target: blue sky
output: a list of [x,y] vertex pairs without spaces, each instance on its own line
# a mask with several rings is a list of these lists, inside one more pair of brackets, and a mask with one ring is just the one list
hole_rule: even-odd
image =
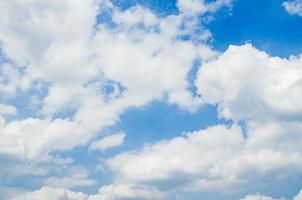
[[301,17],[294,15],[289,15],[284,8],[280,6],[283,2],[282,0],[270,1],[271,0],[257,1],[248,0],[242,1],[238,0],[234,5],[231,14],[227,13],[218,14],[217,19],[208,25],[214,36],[214,46],[218,49],[223,51],[231,44],[242,44],[246,42],[250,42],[258,48],[266,51],[275,56],[287,57],[291,55],[299,55],[301,52],[301,46],[302,42],[301,35],[301,28],[299,28],[302,22]]
[[24,200],[28,199],[61,200],[210,200],[302,200],[302,102],[302,0],[128,0],[89,0],[37,1],[23,2],[18,0],[0,1],[0,199]]

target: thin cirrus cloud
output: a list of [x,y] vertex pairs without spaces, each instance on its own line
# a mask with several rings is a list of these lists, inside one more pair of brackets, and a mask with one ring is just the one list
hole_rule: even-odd
[[[249,44],[231,45],[223,52],[217,52],[210,42],[216,37],[206,27],[221,8],[231,8],[234,2],[227,0],[206,1],[198,0],[178,0],[175,4],[179,12],[161,17],[148,8],[138,4],[123,9],[108,0],[48,0],[41,2],[37,0],[24,1],[18,0],[0,1],[0,44],[1,50],[0,97],[0,168],[5,179],[0,185],[8,198],[18,200],[32,199],[105,200],[140,199],[190,199],[191,194],[209,194],[234,195],[234,199],[251,200],[273,200],[270,188],[276,184],[283,186],[282,192],[294,184],[301,189],[296,180],[302,176],[301,136],[302,128],[301,118],[302,114],[302,56],[293,56],[287,58],[275,57]],[[125,130],[104,136],[102,132],[118,123],[121,115],[131,108],[141,108],[155,101],[159,101],[167,105],[176,105],[184,112],[193,112],[206,105],[217,106],[217,118],[222,119],[215,125],[143,145],[139,148],[119,151],[113,155],[105,151],[112,148],[119,149],[129,133]],[[34,177],[35,189],[18,184],[17,188],[9,189],[6,183],[27,176]],[[300,1],[286,1],[283,5],[290,14],[301,15]],[[78,162],[77,153],[80,149],[95,157],[96,162],[86,163]],[[94,173],[105,173],[111,180],[99,180]],[[200,64],[193,74],[193,81],[188,80],[197,60]],[[94,193],[85,192],[82,188],[97,187]],[[109,19],[102,22],[99,17],[108,15]],[[301,192],[295,196],[292,200],[300,200]],[[256,192],[266,190],[268,194],[263,195]],[[96,135],[105,137],[95,141]]]

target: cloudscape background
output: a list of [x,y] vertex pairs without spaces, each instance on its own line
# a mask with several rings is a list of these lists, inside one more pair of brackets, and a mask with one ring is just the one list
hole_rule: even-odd
[[0,0],[0,200],[207,200],[302,200],[302,0],[94,0]]

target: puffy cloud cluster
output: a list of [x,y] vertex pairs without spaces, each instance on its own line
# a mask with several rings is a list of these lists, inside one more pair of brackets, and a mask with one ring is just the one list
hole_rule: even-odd
[[61,199],[68,200],[106,200],[129,199],[159,199],[161,198],[156,192],[151,189],[147,190],[138,186],[125,185],[121,185],[117,186],[110,185],[102,187],[97,194],[93,195],[87,195],[80,192],[76,192],[66,189],[54,187],[44,187],[38,190],[32,192],[28,192],[17,196],[12,199],[15,200],[42,200],[40,199],[47,200],[63,200]]
[[286,9],[289,14],[295,15],[302,16],[302,1],[300,0],[295,0],[291,1],[286,1],[282,4],[285,9]]
[[10,2],[4,1],[0,1],[1,16],[0,35],[1,46],[5,56],[10,60],[9,64],[4,64],[4,71],[0,74],[3,79],[0,84],[8,100],[13,99],[17,92],[22,92],[39,95],[42,91],[43,87],[36,87],[37,83],[41,85],[47,85],[48,94],[44,97],[36,99],[42,107],[32,113],[37,112],[46,116],[44,119],[38,118],[33,114],[31,118],[10,121],[1,127],[2,146],[1,153],[6,153],[21,156],[25,155],[31,159],[35,159],[41,156],[46,156],[52,149],[61,150],[71,148],[83,142],[82,138],[89,137],[91,131],[95,131],[98,127],[94,126],[87,130],[86,127],[72,119],[52,119],[54,114],[74,103],[72,99],[79,95],[83,97],[89,93],[83,89],[83,85],[88,79],[97,75],[94,66],[89,48],[89,41],[93,31],[93,27],[95,23],[95,16],[98,12],[98,5],[93,1],[46,1],[42,3],[38,1],[21,1],[15,0]]
[[[81,186],[94,185],[95,181],[88,178],[88,172],[66,172],[68,176],[57,176],[57,173],[50,175],[51,167],[59,165],[52,153],[69,150],[81,145],[85,145],[93,139],[95,134],[107,126],[114,124],[122,112],[128,107],[145,105],[154,100],[162,100],[171,104],[176,104],[187,110],[196,109],[202,102],[188,90],[189,85],[188,76],[196,59],[208,60],[216,53],[203,43],[212,35],[199,22],[198,16],[208,11],[203,11],[192,15],[184,11],[177,15],[171,15],[160,18],[148,9],[138,5],[126,10],[120,10],[109,1],[87,0],[49,0],[41,2],[37,0],[18,0],[6,1],[0,0],[0,46],[1,50],[0,91],[0,133],[1,141],[0,154],[18,160],[10,166],[3,165],[5,172],[19,167],[22,161],[28,163],[19,173],[10,173],[8,179],[23,174],[37,174],[47,176],[43,182],[44,185],[71,188]],[[146,196],[154,189],[146,190],[131,184],[115,185],[101,188],[103,198],[113,197],[120,198],[120,191],[130,198]],[[92,143],[91,149],[105,149],[117,146],[122,143],[125,135],[117,135]],[[45,188],[33,194],[42,199],[44,193],[58,193],[51,198],[69,198],[74,194],[64,190],[53,190]],[[109,14],[111,19],[103,23],[98,17],[105,13]],[[50,168],[38,168],[41,163],[52,163]],[[219,8],[227,4],[217,1],[213,6]],[[193,37],[189,40],[179,39],[187,36]],[[214,10],[204,3],[210,13]],[[194,34],[198,23],[198,34]]]
[[147,187],[139,185],[131,184],[113,184],[109,185],[106,185],[100,188],[98,192],[98,194],[92,195],[87,199],[90,200],[110,200],[129,199],[133,199],[137,200],[142,199],[150,200],[155,199],[161,199],[164,197],[163,196],[160,191],[159,191],[154,187]]
[[[136,188],[135,192],[130,188],[133,186],[125,185],[114,187],[111,184],[110,186],[106,186],[99,190],[99,194],[93,195],[88,195],[78,192],[74,192],[70,190],[58,188],[44,187],[39,190],[32,192],[28,192],[17,196],[12,200],[38,200],[42,199],[45,200],[58,200],[62,199],[67,200],[107,200],[130,199],[163,199],[163,196],[155,195],[154,193],[155,191]],[[275,199],[269,196],[260,195],[259,193],[254,195],[248,195],[240,200],[286,200],[285,198],[281,198]],[[292,199],[293,200],[301,200],[301,191]]]
[[302,103],[300,100],[302,96],[302,57],[290,57],[289,59],[269,56],[268,54],[253,47],[249,44],[241,46],[231,46],[222,54],[216,59],[203,65],[200,69],[197,76],[196,85],[199,93],[204,101],[208,103],[218,105],[220,114],[224,118],[236,120],[270,120],[276,118],[287,118],[292,119],[301,117],[302,109]]
[[[139,152],[131,152],[123,153],[107,161],[108,166],[116,173],[116,177],[119,182],[134,183],[138,185],[156,185],[161,191],[174,190],[189,192],[195,191],[220,190],[222,192],[231,191],[239,185],[244,188],[253,188],[259,185],[263,186],[285,181],[294,174],[302,174],[301,136],[302,124],[299,122],[283,123],[277,122],[272,122],[266,125],[254,123],[249,126],[247,131],[248,137],[245,139],[241,130],[238,126],[233,126],[229,128],[222,125],[218,125],[207,129],[187,134],[181,137],[177,137],[170,140],[166,140],[147,146]],[[282,175],[276,174],[276,171],[282,171]]]
[[[2,55],[8,61],[1,64],[0,91],[5,102],[15,101],[19,92],[27,95],[29,99],[26,105],[13,109],[13,105],[1,106],[1,112],[12,114],[27,107],[33,107],[32,113],[27,113],[28,118],[18,117],[14,120],[7,121],[1,117],[1,153],[37,160],[46,157],[50,152],[67,150],[86,143],[92,138],[94,134],[106,126],[114,124],[120,113],[130,106],[142,106],[154,100],[163,100],[169,103],[177,104],[186,109],[193,110],[201,104],[200,100],[194,97],[189,90],[188,75],[196,58],[209,59],[214,53],[210,48],[200,43],[195,43],[191,40],[182,40],[178,37],[193,34],[197,20],[187,20],[186,14],[172,15],[162,18],[158,17],[148,9],[138,6],[123,11],[112,5],[110,1],[73,1],[69,0],[59,1],[46,1],[42,3],[36,0],[23,1],[14,0],[12,1],[0,1],[0,36]],[[113,26],[107,22],[98,22],[98,16],[104,12],[110,13]],[[199,39],[207,40],[209,36],[208,32],[205,28]],[[203,55],[199,56],[200,51]]]
[[[247,191],[263,188],[278,182],[284,184],[291,177],[299,177],[302,173],[301,168],[302,155],[301,142],[302,124],[300,120],[302,115],[302,105],[300,100],[302,92],[302,57],[290,57],[289,59],[277,57],[272,57],[248,44],[241,46],[231,46],[223,53],[203,64],[197,73],[196,86],[203,102],[211,104],[218,105],[218,112],[221,117],[234,120],[234,124],[229,127],[225,125],[217,125],[204,130],[188,133],[183,136],[161,141],[145,146],[142,150],[134,152],[125,152],[107,160],[107,165],[116,175],[116,183],[131,183],[136,185],[155,186],[158,190],[167,194],[172,194],[176,191],[191,192],[201,192],[211,190],[225,192],[238,191],[238,186]],[[245,121],[246,128],[240,127],[235,122]],[[246,197],[267,199],[268,197]]]
[[[176,104],[184,109],[191,111],[206,103],[217,106],[220,117],[232,120],[232,125],[221,124],[173,138],[146,145],[141,150],[124,152],[106,160],[106,165],[114,174],[112,184],[102,186],[96,195],[88,195],[65,189],[47,187],[19,196],[15,200],[37,199],[100,200],[137,199],[175,199],[173,195],[175,191],[187,193],[213,190],[222,192],[238,190],[239,185],[247,190],[264,187],[273,183],[287,182],[288,177],[302,176],[302,119],[302,57],[279,58],[271,56],[249,45],[231,46],[223,53],[217,53],[205,44],[212,34],[200,24],[199,15],[213,12],[225,6],[231,6],[231,0],[202,1],[192,0],[177,0],[179,14],[159,17],[148,9],[138,5],[125,10],[117,9],[110,1],[83,0],[48,0],[41,2],[37,0],[0,0],[0,33],[1,55],[6,61],[0,64],[0,92],[1,96],[0,113],[0,154],[36,162],[57,162],[56,165],[66,164],[70,170],[69,161],[57,160],[53,157],[52,152],[69,150],[75,147],[89,143],[102,128],[114,124],[126,108],[143,106],[155,100],[160,100],[170,104]],[[95,185],[95,181],[89,178],[89,171],[81,168],[66,172],[67,176],[52,176],[45,179],[43,185],[67,188]],[[91,141],[90,150],[99,149],[103,151],[121,145],[126,135],[121,133],[108,136],[98,141]],[[188,77],[195,60],[201,60],[202,64],[197,73],[195,83],[198,95],[193,95],[189,88]],[[25,93],[30,99],[27,105],[20,106],[14,105],[19,93]],[[28,117],[16,116],[23,107],[32,106],[36,109]],[[244,200],[270,200],[274,198],[258,195],[248,195]],[[98,16],[105,12],[112,18],[106,23],[99,22]],[[296,1],[283,4],[289,10],[297,10],[298,5]],[[243,121],[246,125],[246,130],[236,123]],[[300,194],[293,199],[300,200]],[[48,173],[42,170],[43,175]]]
[[66,189],[54,188],[48,187],[44,187],[39,190],[15,197],[13,200],[42,200],[40,199],[47,200],[59,200],[63,199],[70,200],[85,200],[87,199],[87,195],[85,195],[82,193],[77,193]]

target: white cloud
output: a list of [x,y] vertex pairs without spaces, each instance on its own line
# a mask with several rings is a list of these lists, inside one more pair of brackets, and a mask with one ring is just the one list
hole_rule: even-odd
[[220,8],[224,6],[231,6],[233,0],[215,0],[211,2],[207,2],[204,0],[178,0],[177,3],[179,10],[187,15],[190,15],[203,14],[207,12],[214,12],[218,10]]
[[[128,185],[106,185],[99,190],[97,194],[91,195],[86,195],[82,193],[60,188],[44,187],[40,189],[33,192],[28,192],[22,195],[14,195],[18,197],[13,198],[13,200],[41,200],[39,199],[48,200],[57,200],[61,199],[72,200],[108,200],[131,199],[160,199],[165,198],[159,192],[154,189],[149,188],[149,189],[144,188],[140,186]],[[286,200],[285,198],[281,198],[275,199],[271,197],[258,194],[248,195],[240,200]],[[300,200],[300,193],[293,198],[293,200]]]
[[[131,106],[143,106],[154,100],[162,100],[168,103],[176,104],[187,110],[194,110],[202,103],[199,99],[194,97],[189,90],[188,75],[195,59],[207,60],[216,53],[207,46],[190,41],[178,40],[179,36],[193,34],[198,17],[188,19],[183,13],[160,18],[146,8],[138,6],[122,11],[116,8],[108,1],[99,2],[94,0],[84,1],[79,0],[45,1],[30,0],[26,2],[19,0],[0,1],[0,36],[1,48],[5,56],[10,60],[10,64],[0,64],[3,68],[0,78],[0,94],[9,93],[12,101],[15,97],[16,91],[41,94],[46,89],[47,95],[36,95],[35,102],[37,108],[31,118],[14,120],[7,123],[1,117],[1,153],[12,155],[22,158],[38,160],[45,157],[51,152],[68,150],[88,142],[96,133],[106,126],[114,124],[122,111]],[[116,25],[112,27],[96,23],[96,16],[105,9],[110,9],[112,16],[112,20]],[[206,41],[211,35],[204,27],[198,37],[201,41]],[[111,94],[105,94],[101,91],[109,85],[115,88]],[[72,111],[68,118],[60,117],[62,113]],[[35,85],[44,85],[42,89]]]
[[97,141],[95,141],[90,145],[89,149],[94,150],[98,150],[105,151],[105,150],[119,146],[123,143],[124,139],[126,136],[127,135],[121,132],[119,133],[118,133],[106,136],[103,138]]
[[[202,173],[202,169],[206,170],[203,172],[207,175],[207,165],[212,165],[214,160],[220,159],[220,155],[226,159],[227,155],[222,156],[223,153],[229,154],[224,150],[228,148],[231,154],[238,151],[243,140],[240,134],[238,127],[233,127],[229,130],[222,126],[210,128],[208,130],[198,133],[189,134],[188,136],[175,138],[169,141],[163,141],[147,147],[137,154],[131,153],[126,153],[119,155],[114,158],[107,161],[112,170],[117,171],[124,178],[133,181],[163,180],[168,179],[178,179],[181,174],[188,176],[193,174]],[[214,148],[217,146],[221,147],[223,143],[225,148]],[[214,151],[213,152],[209,152],[208,148]],[[218,155],[219,157],[215,157],[214,155]],[[229,134],[225,132],[230,132]]]
[[13,200],[63,200],[61,199],[68,200],[110,200],[133,199],[160,199],[161,195],[153,188],[145,188],[141,186],[129,185],[106,185],[99,189],[98,193],[93,195],[87,195],[79,192],[75,192],[70,190],[58,187],[44,187],[38,190],[31,192],[24,192],[20,195],[16,194]]
[[302,16],[302,0],[294,0],[290,1],[286,1],[282,4],[285,9],[286,9],[289,14],[293,15],[297,15]]
[[[1,64],[0,87],[0,94],[10,94],[12,100],[17,91],[27,92],[32,88],[37,93],[41,92],[39,88],[34,88],[33,84],[38,82],[47,86],[47,95],[38,99],[40,118],[17,119],[7,122],[0,118],[0,153],[35,162],[57,160],[49,156],[50,152],[68,150],[87,143],[101,129],[115,123],[121,113],[127,108],[133,106],[143,106],[154,100],[159,100],[178,105],[187,110],[193,110],[205,102],[218,105],[220,115],[225,118],[236,120],[249,119],[246,139],[237,124],[230,127],[219,125],[146,146],[139,152],[125,152],[107,160],[107,164],[116,175],[113,183],[102,187],[98,194],[90,196],[65,189],[44,188],[17,198],[17,200],[33,199],[68,199],[72,200],[91,199],[159,199],[166,192],[179,190],[185,192],[200,191],[220,188],[227,190],[238,184],[249,186],[265,184],[262,179],[269,177],[271,182],[285,181],[291,174],[302,174],[301,138],[302,124],[293,120],[299,118],[302,112],[302,78],[301,57],[293,57],[286,59],[271,56],[254,48],[250,45],[232,46],[220,56],[208,46],[189,40],[178,40],[182,36],[189,36],[205,43],[212,34],[201,25],[201,32],[198,36],[194,35],[198,22],[198,15],[208,12],[213,12],[222,7],[232,5],[230,0],[219,0],[208,3],[193,0],[187,1],[179,0],[177,4],[181,14],[159,18],[148,9],[138,6],[122,11],[105,2],[107,7],[112,9],[114,27],[110,27],[103,24],[96,24],[96,17],[103,4],[98,6],[98,1],[64,0],[47,0],[42,2],[35,0],[22,1],[18,0],[0,1],[0,41],[3,52],[10,60],[11,64]],[[89,172],[80,170],[61,177],[56,175],[45,179],[45,185],[69,188],[96,184],[89,177]],[[195,58],[207,63],[200,68],[196,82],[197,89],[202,98],[194,97],[188,89],[188,76]],[[90,148],[103,150],[120,145],[124,141],[125,134],[121,133],[106,137],[93,143]],[[17,114],[17,108],[4,104],[0,104],[0,114]],[[67,117],[60,117],[60,113],[71,110],[75,113]],[[109,86],[114,89],[109,95],[102,91]],[[269,199],[269,197],[247,196],[247,198]]]
[[101,187],[96,195],[92,195],[87,199],[90,200],[112,200],[133,199],[138,199],[136,200],[143,199],[147,199],[145,200],[152,199],[160,199],[162,198],[162,194],[155,188],[151,187],[145,187],[141,185],[125,184],[112,184],[110,185],[106,185]]
[[213,104],[218,104],[219,112],[221,116],[229,119],[240,120],[244,119],[265,120],[275,118],[292,118],[297,117],[302,114],[302,104],[301,100],[302,96],[302,57],[290,57],[289,59],[269,56],[268,54],[253,47],[249,44],[241,46],[231,46],[222,54],[218,58],[208,62],[201,67],[198,73],[198,77],[196,83],[199,93],[205,102]]
[[300,192],[292,199],[295,200],[302,200],[302,190],[300,190]]
[[[238,191],[237,184],[248,190],[249,187],[255,188],[278,183],[287,181],[289,176],[302,174],[301,137],[302,124],[299,122],[271,122],[267,124],[250,123],[247,130],[247,138],[243,137],[240,128],[235,125],[229,128],[222,125],[211,127],[207,129],[187,134],[183,136],[174,138],[170,140],[164,140],[151,145],[147,145],[144,149],[138,152],[129,152],[123,153],[107,161],[108,166],[116,173],[114,183],[101,188],[98,193],[89,197],[91,199],[123,199],[127,198],[134,199],[164,199],[165,195],[172,195],[175,191],[179,192],[216,191]],[[71,175],[79,173],[71,173],[69,181],[64,177],[48,178],[49,185],[72,187],[75,182],[71,181],[73,176],[77,180],[83,180],[83,175]]]
[[[20,175],[32,174],[44,186],[71,188],[94,185],[96,181],[89,178],[89,172],[69,172],[63,169],[64,174],[52,170],[69,168],[72,162],[57,159],[50,153],[73,149],[90,141],[98,131],[107,126],[113,125],[124,110],[131,106],[143,106],[154,100],[162,100],[172,104],[177,104],[185,109],[192,110],[201,104],[200,100],[192,96],[188,89],[188,75],[195,59],[207,60],[216,54],[209,46],[177,39],[181,36],[194,33],[196,19],[188,19],[182,14],[159,18],[147,8],[138,6],[122,11],[114,7],[110,3],[102,1],[100,5],[98,1],[65,0],[45,1],[29,0],[25,2],[20,0],[0,1],[0,34],[1,52],[9,59],[10,63],[1,63],[0,84],[0,94],[12,101],[16,100],[18,92],[33,97],[36,111],[26,114],[32,117],[25,118],[17,116],[8,122],[0,117],[0,154],[19,159],[18,164],[9,164],[4,166],[3,173],[9,173],[6,177],[11,180]],[[103,187],[97,195],[106,198],[119,199],[126,195],[130,198],[158,198],[159,192],[153,187],[114,183]],[[22,197],[22,199],[78,199],[85,199],[83,195],[64,189],[52,189],[47,187]],[[126,135],[118,134],[94,143],[91,148],[104,150],[121,144]],[[103,5],[112,10],[112,19],[116,26],[111,28],[103,24],[96,24],[96,18]],[[17,114],[17,110],[21,110],[28,105],[14,108],[8,105],[1,104],[1,114]],[[212,35],[205,28],[198,38],[205,42]],[[114,87],[110,95],[102,91],[107,87]],[[70,113],[66,118],[65,112]]]
[[[164,35],[155,33],[145,33],[140,30],[131,30],[131,32],[117,32],[119,33],[109,32],[104,30],[98,34],[95,41],[99,46],[97,50],[99,53],[101,64],[104,68],[102,69],[105,75],[108,79],[117,81],[127,88],[123,99],[124,103],[139,106],[143,105],[153,100],[161,100],[166,92],[168,94],[168,98],[171,103],[177,103],[184,107],[189,106],[187,102],[179,100],[173,97],[173,94],[185,94],[193,105],[196,104],[192,96],[187,90],[188,85],[187,76],[197,55],[196,47],[190,42],[176,41],[172,38],[166,38]],[[115,59],[117,56],[119,59]]]
[[[198,191],[217,191],[223,192],[229,191],[238,192],[237,184],[246,190],[253,188],[262,187],[273,183],[286,181],[292,173],[301,174],[301,163],[302,159],[301,152],[301,139],[302,124],[299,122],[271,122],[266,124],[251,123],[248,127],[247,138],[244,138],[240,128],[235,125],[229,128],[221,125],[211,127],[205,130],[189,133],[184,136],[158,142],[152,145],[148,145],[139,152],[126,152],[118,155],[111,159],[107,160],[107,164],[116,174],[116,181],[135,184],[145,184],[155,186],[160,190],[165,191],[183,191],[187,192]],[[268,176],[271,181],[263,182],[264,178]],[[279,170],[283,173],[274,173]]]
[[200,0],[188,0],[190,1],[183,0],[179,0],[178,2],[177,0],[177,5],[180,10],[180,11],[190,13],[197,13],[201,12],[202,13],[206,11],[206,6],[204,2]]
[[153,26],[158,25],[158,24],[160,21],[161,20],[157,18],[157,16],[148,9],[144,7],[140,6],[136,6],[131,8],[126,10],[127,11],[122,12],[115,10],[114,14],[113,15],[113,20],[121,25],[124,25],[132,27],[135,25],[139,25],[141,24],[147,26]]
[[18,121],[13,121],[7,124],[1,128],[1,145],[0,152],[7,154],[14,155],[19,158],[24,159],[28,159],[30,160],[39,158],[41,161],[45,160],[45,156],[52,150],[62,150],[68,148],[72,148],[75,144],[79,144],[79,138],[84,143],[87,136],[85,135],[86,131],[76,123],[66,120],[59,119],[52,121],[47,120],[29,119]]
[[26,194],[20,195],[14,198],[13,200],[57,200],[65,199],[68,200],[85,200],[87,199],[87,195],[82,194],[84,193],[80,193],[74,192],[66,189],[54,188],[48,187],[44,187],[39,190],[32,192],[30,192]]
[[[81,41],[87,39],[92,31],[92,28],[95,22],[94,18],[97,13],[97,6],[96,1],[91,0],[83,2],[84,1],[72,1],[68,0],[60,1],[44,1],[43,3],[39,3],[39,1],[33,0],[26,2],[18,0],[14,0],[9,2],[5,1],[1,1],[1,31],[0,36],[6,55],[19,63],[31,62],[35,61],[31,64],[42,64],[38,62],[43,60],[43,55],[50,47],[54,47],[58,44],[70,44],[70,42]],[[45,66],[38,66],[42,68]],[[80,24],[82,26],[76,26]]]
[[17,110],[15,106],[4,104],[0,104],[0,115],[13,115],[17,114]]
[[240,200],[274,200],[272,197],[260,195],[248,195],[244,198]]
[[[68,0],[62,1],[43,1],[43,3],[34,0],[26,1],[13,0],[9,2],[4,1],[0,1],[0,35],[1,47],[4,53],[11,61],[12,65],[4,64],[4,73],[1,74],[7,83],[3,83],[3,88],[14,88],[5,90],[14,92],[18,89],[26,91],[32,87],[33,82],[42,82],[49,86],[49,95],[44,99],[39,99],[43,104],[43,109],[36,111],[51,116],[46,119],[34,119],[30,118],[21,120],[13,120],[1,128],[2,147],[0,152],[27,158],[32,159],[43,157],[53,150],[63,150],[68,149],[80,144],[84,141],[88,141],[91,136],[99,127],[94,126],[88,129],[78,122],[71,119],[61,119],[51,120],[52,116],[66,107],[66,104],[70,104],[77,94],[82,93],[82,85],[88,78],[95,76],[94,68],[88,46],[90,37],[93,32],[98,6],[96,1],[72,1]],[[40,93],[39,89],[34,92]],[[101,127],[104,122],[100,122]]]

